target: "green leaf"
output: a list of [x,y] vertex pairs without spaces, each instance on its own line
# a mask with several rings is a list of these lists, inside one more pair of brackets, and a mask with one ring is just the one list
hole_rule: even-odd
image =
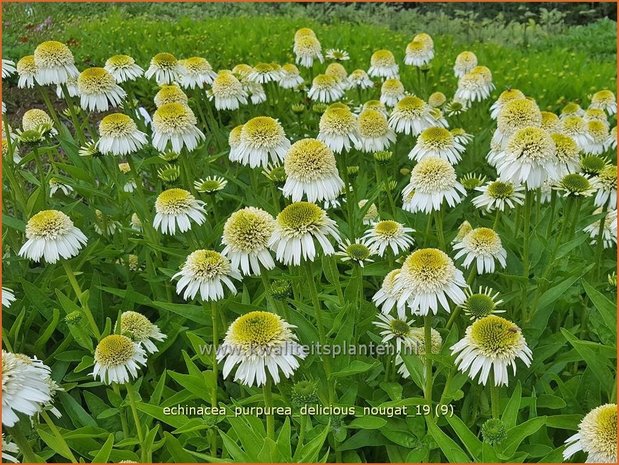
[[387,420],[383,418],[374,416],[362,416],[364,417],[355,418],[348,426],[348,428],[355,429],[369,429],[367,430],[377,429],[381,428],[387,424]]
[[507,458],[511,458],[515,453],[522,441],[536,432],[543,426],[546,424],[546,417],[544,416],[530,419],[524,422],[507,430],[507,438],[502,445],[503,451],[502,455],[503,455]]
[[189,463],[193,462],[193,458],[191,454],[186,450],[182,446],[179,440],[167,432],[164,432],[165,441],[166,449],[170,454],[175,463]]
[[446,420],[454,430],[459,438],[462,442],[473,459],[473,460],[477,461],[479,452],[481,451],[482,443],[477,437],[458,416],[452,415],[454,416],[446,416]]
[[559,415],[548,416],[546,426],[559,429],[565,429],[574,431],[578,431],[578,425],[582,419],[582,415],[578,414],[565,414]]
[[434,419],[426,417],[426,421],[429,432],[449,462],[463,463],[467,463],[471,462],[470,457],[448,436],[434,423]]
[[331,378],[338,378],[351,376],[366,372],[379,365],[380,363],[376,361],[376,362],[370,364],[359,360],[355,360],[345,368],[337,372],[331,373]]
[[566,339],[576,350],[586,363],[598,380],[601,386],[608,388],[609,384],[613,381],[609,367],[604,361],[609,359],[603,357],[601,353],[604,347],[602,345],[588,341],[581,341],[564,328],[560,328],[562,333]]
[[616,304],[614,304],[605,296],[598,291],[586,281],[583,281],[583,286],[587,294],[598,311],[608,329],[612,331],[616,331],[617,323],[617,309]]
[[518,381],[515,388],[513,393],[504,410],[502,416],[502,420],[505,424],[508,429],[516,425],[518,414],[520,407],[521,403],[522,387],[520,381]]
[[54,451],[65,458],[71,461],[71,452],[66,443],[62,441],[54,435],[50,433],[44,428],[40,425],[37,429],[37,432],[43,441]]
[[92,463],[108,463],[108,460],[113,447],[114,441],[114,435],[110,433],[106,441],[99,451],[95,454]]

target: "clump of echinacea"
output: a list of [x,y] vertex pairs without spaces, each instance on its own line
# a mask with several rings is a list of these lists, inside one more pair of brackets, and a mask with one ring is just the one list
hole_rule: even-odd
[[396,141],[396,135],[394,131],[390,126],[386,116],[382,111],[369,108],[365,108],[358,117],[358,125],[359,135],[358,142],[356,146],[357,149],[366,152],[380,152],[388,149],[390,145]]
[[431,107],[425,101],[418,97],[414,96],[405,96],[397,102],[389,119],[389,126],[398,133],[416,136],[426,129],[435,126],[436,122],[430,113]]
[[394,292],[399,293],[398,305],[406,304],[413,314],[427,315],[431,312],[436,315],[440,305],[445,311],[450,312],[448,298],[456,305],[463,303],[466,298],[463,288],[467,287],[462,272],[456,267],[450,257],[443,251],[433,248],[417,249],[407,257],[399,273],[395,279]]
[[398,255],[401,252],[409,250],[414,244],[414,240],[411,234],[415,230],[393,220],[383,220],[375,223],[364,233],[363,238],[366,244],[370,247],[380,256],[383,257],[388,247],[394,255]]
[[304,83],[304,79],[300,74],[298,67],[293,64],[284,64],[279,75],[278,85],[284,89],[293,89],[298,87]]
[[239,317],[228,328],[223,344],[217,350],[217,362],[224,362],[222,374],[226,379],[236,366],[234,380],[246,386],[262,386],[267,384],[269,374],[274,384],[280,383],[280,372],[286,378],[290,378],[299,366],[299,360],[305,358],[307,354],[303,346],[299,344],[296,336],[292,331],[295,327],[274,313],[262,311],[253,311]]
[[434,57],[434,51],[432,47],[429,47],[427,42],[418,39],[410,42],[405,49],[405,57],[404,61],[406,65],[410,65],[420,67],[428,65]]
[[149,67],[143,75],[148,79],[154,78],[158,85],[169,84],[177,80],[180,72],[179,64],[177,58],[172,54],[165,52],[161,52],[152,57]]
[[147,138],[145,134],[138,129],[136,124],[131,117],[120,113],[114,113],[106,116],[99,122],[99,133],[100,137],[96,144],[97,148],[101,154],[125,155],[137,152],[147,143]]
[[456,140],[456,138],[449,130],[442,127],[430,127],[421,132],[414,147],[409,154],[409,159],[419,161],[427,157],[437,157],[445,160],[452,164],[458,163],[462,159],[462,154],[465,150],[465,146]]
[[183,87],[192,89],[197,88],[201,89],[208,85],[212,84],[217,73],[213,71],[212,67],[206,59],[202,57],[191,57],[179,61],[178,71],[180,84]]
[[460,78],[474,69],[478,65],[478,61],[477,57],[473,52],[469,51],[463,51],[457,55],[454,64],[453,68],[454,74],[457,78]]
[[516,131],[509,139],[502,153],[497,162],[496,167],[500,180],[509,181],[515,184],[522,184],[528,189],[540,188],[546,180],[555,181],[558,177],[558,159],[556,155],[556,146],[554,141],[547,132],[537,127],[526,127]]
[[474,321],[467,329],[464,337],[451,347],[452,355],[458,354],[455,360],[458,370],[468,375],[473,380],[478,376],[479,383],[486,385],[491,372],[493,373],[492,382],[495,386],[507,386],[509,381],[508,374],[508,367],[511,366],[515,375],[516,371],[516,359],[522,360],[526,366],[530,366],[532,359],[532,354],[519,327],[510,321],[495,315],[490,315]]
[[212,250],[201,249],[193,252],[188,256],[180,271],[173,276],[172,279],[179,278],[176,287],[177,294],[182,296],[185,300],[194,299],[198,293],[203,301],[217,301],[224,298],[224,284],[232,294],[236,294],[236,289],[232,279],[241,280],[241,274],[231,264],[230,260],[219,252]]
[[275,267],[268,245],[275,228],[275,219],[267,212],[257,207],[247,207],[233,213],[224,224],[222,243],[224,247],[222,254],[230,259],[233,268],[239,269],[243,275],[261,275],[261,268],[269,270]]
[[203,224],[206,220],[204,202],[196,199],[189,191],[178,188],[172,188],[161,193],[157,198],[155,205],[156,214],[154,218],[153,225],[155,229],[159,230],[164,234],[168,234],[172,235],[176,234],[177,228],[181,232],[185,232],[191,229],[191,223],[192,221],[199,225]]
[[381,87],[381,92],[380,101],[386,106],[392,107],[407,94],[406,93],[404,86],[401,81],[397,78],[387,78],[383,83]]
[[505,145],[511,136],[519,129],[530,127],[540,128],[542,120],[542,114],[537,104],[534,100],[526,98],[518,98],[507,101],[502,107],[497,117],[497,129],[493,135],[492,142],[496,144],[501,148]]
[[453,166],[447,161],[441,158],[428,156],[423,158],[412,170],[409,183],[402,192],[403,200],[403,209],[412,212],[422,211],[426,214],[440,209],[444,199],[451,208],[459,203],[466,194],[466,189],[459,183]]
[[266,116],[260,116],[251,119],[243,125],[240,129],[236,128],[231,132],[229,140],[231,147],[230,156],[230,160],[238,162],[251,168],[259,167],[266,168],[270,163],[277,164],[281,163],[284,159],[290,147],[290,142],[286,136],[283,128],[277,119]]
[[286,181],[283,187],[284,196],[291,198],[293,202],[298,202],[304,197],[310,202],[317,202],[327,200],[335,200],[345,185],[338,173],[335,157],[331,149],[322,141],[308,138],[297,141],[290,148],[285,156],[284,165],[286,176]]
[[339,234],[336,223],[327,216],[326,212],[314,203],[306,202],[295,202],[283,209],[276,218],[276,226],[268,246],[276,253],[276,259],[286,265],[300,265],[302,260],[315,261],[317,250],[315,240],[320,246],[324,255],[332,255],[335,251],[329,240],[329,235],[337,241],[341,240]]
[[524,189],[522,185],[516,185],[508,181],[495,180],[488,182],[482,186],[477,187],[474,189],[482,194],[472,199],[473,205],[478,208],[482,208],[489,212],[496,210],[504,211],[507,208],[515,208],[516,205],[523,205],[525,200]]
[[313,100],[324,103],[330,103],[338,100],[342,98],[344,94],[344,90],[341,82],[335,75],[319,74],[313,79],[311,88],[308,92],[308,97]]
[[[596,245],[600,236],[600,227],[601,229],[601,239],[603,248],[610,248],[617,244],[617,209],[607,210],[605,217],[600,219],[585,227],[583,231],[590,235],[592,245]],[[601,208],[599,208],[594,211],[594,215],[598,215],[603,212]]]
[[26,234],[27,242],[20,248],[19,255],[39,263],[42,257],[49,263],[55,263],[61,258],[68,259],[77,255],[79,251],[87,242],[86,236],[77,228],[66,214],[57,210],[43,210],[31,217],[26,226]]
[[171,84],[161,85],[159,90],[153,99],[156,107],[158,108],[163,105],[171,103],[179,103],[184,105],[188,105],[188,97],[177,84],[173,83]]
[[492,75],[489,69],[484,66],[477,66],[460,78],[458,82],[458,86],[454,98],[461,101],[470,102],[482,101],[489,97],[491,92],[495,89],[495,87],[492,81]]
[[468,269],[474,263],[476,267],[477,274],[493,273],[495,269],[495,262],[498,262],[502,268],[506,268],[506,261],[507,255],[506,250],[502,247],[502,242],[499,236],[492,228],[480,227],[472,230],[459,241],[455,243],[453,249],[458,251],[455,256],[456,260],[464,256],[463,266]]
[[383,49],[374,52],[371,57],[370,61],[371,65],[368,71],[368,75],[372,77],[390,78],[399,76],[399,67],[392,52],[388,50]]
[[95,349],[94,358],[95,365],[92,374],[95,379],[99,378],[104,384],[125,384],[137,377],[140,366],[146,366],[146,353],[139,343],[132,341],[128,336],[117,334],[111,334],[101,339]]
[[36,73],[35,80],[41,85],[55,84],[59,85],[67,83],[72,78],[77,78],[79,72],[75,66],[73,54],[65,44],[57,41],[45,41],[38,45],[34,52],[34,60],[36,68]]
[[322,54],[322,48],[320,43],[316,36],[307,34],[309,35],[303,35],[295,38],[293,49],[296,64],[300,65],[307,68],[311,68],[315,61],[323,62],[324,58]]
[[135,61],[135,59],[127,55],[115,55],[106,60],[104,68],[114,77],[117,83],[121,83],[135,80],[143,75],[144,71]]
[[160,106],[154,113],[152,124],[153,131],[152,140],[152,144],[158,151],[165,152],[169,143],[174,153],[179,153],[184,146],[188,151],[192,151],[197,147],[199,142],[205,138],[204,134],[196,126],[197,120],[192,110],[186,105],[179,103],[169,103]]
[[80,98],[80,104],[83,110],[102,112],[106,111],[111,107],[118,107],[127,94],[116,82],[112,74],[103,68],[97,67],[89,68],[81,72],[77,80],[78,91]]
[[461,304],[459,306],[470,320],[473,321],[486,317],[493,314],[504,313],[506,311],[498,308],[503,302],[503,300],[499,298],[499,293],[488,287],[484,288],[480,286],[477,292],[473,292],[469,286],[465,290],[466,300]]
[[319,132],[317,139],[323,142],[332,150],[336,153],[340,153],[344,150],[349,151],[351,148],[359,143],[358,134],[358,122],[357,118],[350,110],[347,106],[330,106],[321,116],[319,124]]
[[128,337],[133,341],[143,346],[147,353],[154,353],[158,352],[158,348],[153,341],[161,342],[165,340],[167,336],[160,331],[159,327],[150,321],[147,317],[140,313],[133,311],[126,311],[121,314],[120,321],[120,326],[121,334]]
[[617,209],[617,165],[607,165],[599,171],[595,179],[598,189],[594,202],[595,206],[602,207],[607,204],[609,209]]
[[32,417],[43,409],[45,405],[51,402],[52,396],[50,379],[50,368],[41,361],[23,354],[10,352],[2,350],[2,426],[7,427],[13,427],[20,420],[17,413]]
[[582,420],[578,426],[578,432],[565,440],[566,447],[563,453],[564,460],[569,460],[572,456],[581,451],[587,454],[586,463],[617,463],[617,403],[608,403],[592,409]]
[[216,110],[237,110],[241,104],[246,105],[248,95],[242,83],[228,70],[221,70],[214,79],[212,85],[210,92],[214,100]]
[[617,100],[613,92],[607,89],[596,92],[591,98],[590,108],[599,109],[606,111],[609,115],[613,115],[617,113]]
[[502,92],[494,103],[490,106],[490,117],[493,119],[497,119],[502,109],[507,102],[518,99],[525,99],[526,97],[524,93],[517,89],[513,88],[509,88]]
[[18,76],[18,88],[32,88],[34,87],[37,70],[33,55],[28,55],[21,58],[17,63],[16,68]]

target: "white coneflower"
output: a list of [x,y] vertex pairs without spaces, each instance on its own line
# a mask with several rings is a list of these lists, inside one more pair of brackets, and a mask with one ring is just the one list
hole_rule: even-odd
[[561,110],[560,118],[563,119],[570,116],[574,116],[583,117],[585,113],[584,109],[576,102],[568,102]]
[[238,364],[233,380],[248,386],[261,386],[267,383],[268,373],[275,384],[280,383],[280,370],[285,378],[290,378],[299,366],[299,359],[304,359],[307,354],[303,346],[298,343],[296,335],[291,331],[296,327],[289,324],[279,316],[273,313],[261,311],[254,311],[237,318],[228,329],[223,343],[217,350],[217,362],[224,362],[222,374],[225,379]]
[[552,186],[553,188],[560,192],[564,198],[570,196],[575,197],[590,197],[597,191],[597,184],[596,179],[580,173],[572,173],[564,176]]
[[[70,78],[64,85],[64,89],[62,85],[57,85],[56,90],[56,94],[59,99],[64,98],[66,93],[70,97],[74,97],[79,96],[79,92],[78,81],[79,76],[75,78]],[[69,110],[64,110],[67,111]]]
[[457,78],[461,78],[472,70],[478,65],[478,61],[477,57],[473,52],[469,51],[464,51],[457,55],[455,60],[453,69],[454,73]]
[[412,65],[418,67],[424,66],[430,63],[430,62],[434,57],[434,50],[426,45],[423,41],[417,40],[412,40],[407,46],[405,52],[405,59],[404,61],[406,65]]
[[402,252],[410,249],[414,244],[414,240],[410,233],[416,232],[413,228],[407,227],[402,224],[392,220],[385,220],[374,223],[364,234],[363,238],[368,246],[375,250],[377,255],[383,257],[388,246],[395,256]]
[[64,84],[71,78],[77,78],[79,72],[75,66],[73,54],[65,44],[55,41],[46,41],[38,45],[34,52],[34,60],[36,68],[36,80],[40,85],[55,84]]
[[540,128],[550,133],[556,133],[560,131],[561,125],[561,121],[559,117],[554,113],[546,111],[541,111],[541,119]]
[[230,148],[229,157],[230,161],[238,161],[239,154],[239,150],[241,146],[241,141],[243,125],[242,124],[234,127],[230,132],[228,138],[228,143]]
[[293,89],[303,84],[304,80],[300,73],[299,69],[293,64],[284,64],[281,69],[280,77],[279,82],[280,87],[287,89]]
[[513,134],[519,129],[527,127],[540,127],[542,119],[541,112],[535,101],[525,98],[508,100],[502,107],[497,118],[497,129],[493,136],[492,142],[499,144],[502,147]]
[[50,368],[37,359],[21,354],[9,352],[2,350],[2,424],[7,427],[12,427],[20,420],[16,413],[21,413],[31,417],[42,410],[52,399],[50,379]]
[[365,70],[360,69],[356,69],[349,74],[348,79],[348,84],[349,88],[353,88],[368,89],[374,87],[374,83],[367,74]]
[[405,319],[406,310],[405,303],[399,303],[399,299],[403,290],[401,289],[396,292],[395,285],[397,276],[400,272],[400,268],[398,268],[389,272],[384,278],[380,289],[373,296],[372,300],[376,306],[380,309],[383,314],[389,314],[395,306],[399,319]]
[[142,231],[143,227],[142,221],[141,221],[139,216],[135,213],[133,213],[131,217],[130,222],[131,229],[135,231],[140,232]]
[[453,249],[458,251],[455,256],[456,260],[464,256],[463,266],[468,269],[475,262],[477,274],[494,273],[496,260],[502,268],[506,268],[506,260],[507,254],[502,245],[500,237],[493,229],[482,227],[473,229],[454,245]]
[[148,79],[154,78],[158,85],[169,84],[177,80],[180,73],[180,67],[177,58],[172,54],[163,52],[157,54],[151,59],[149,67],[143,75]]
[[367,108],[362,111],[358,118],[359,138],[356,148],[365,152],[379,152],[388,149],[390,145],[396,141],[396,135],[394,131],[390,126],[385,114],[378,110]]
[[[123,191],[126,192],[130,193],[135,191],[137,187],[135,180],[131,179],[125,183],[123,187]],[[119,170],[124,174],[128,174],[131,170],[129,163],[123,162],[125,163],[119,163],[118,166]]]
[[470,103],[463,101],[454,99],[444,105],[444,110],[448,116],[456,116],[461,114],[467,111],[470,107]]
[[[234,66],[231,71],[236,77],[242,81],[246,81],[248,76],[254,71],[253,67],[249,65],[244,63],[241,63]],[[215,75],[216,77],[216,72]]]
[[332,236],[335,240],[340,241],[339,233],[335,221],[329,218],[324,210],[312,203],[306,202],[295,202],[282,210],[276,219],[276,226],[268,246],[276,253],[276,259],[286,265],[299,265],[302,260],[314,261],[316,254],[315,239],[320,245],[324,255],[332,255],[335,251],[332,245],[329,241],[328,236]]
[[516,373],[516,359],[521,359],[527,367],[531,364],[532,354],[518,326],[504,318],[494,315],[489,315],[474,322],[467,328],[464,338],[451,347],[452,354],[458,354],[455,361],[459,370],[468,374],[473,381],[479,373],[479,382],[485,385],[492,370],[494,386],[508,386],[508,365],[512,367],[514,374]]
[[381,77],[385,78],[398,77],[399,67],[395,60],[394,55],[388,50],[379,50],[373,53],[371,57],[371,65],[368,71],[368,75],[372,77]]
[[472,200],[474,206],[478,208],[483,208],[488,212],[496,210],[504,211],[506,207],[513,208],[517,205],[523,205],[525,198],[523,186],[514,184],[508,181],[495,180],[487,182],[485,185],[474,188],[477,191],[482,193]]
[[20,248],[19,255],[38,262],[43,258],[49,263],[56,263],[61,257],[67,259],[77,255],[79,251],[87,242],[86,236],[76,227],[68,216],[58,210],[43,210],[31,217],[26,226],[26,234],[27,242]]
[[405,302],[413,314],[426,315],[431,311],[436,314],[440,305],[445,311],[450,312],[447,296],[457,305],[461,304],[466,297],[463,291],[466,285],[462,272],[456,268],[450,257],[441,250],[430,248],[416,250],[408,256],[395,280],[394,291],[401,293],[398,302],[401,306]]
[[452,164],[456,164],[461,160],[461,156],[465,149],[463,145],[456,141],[452,133],[447,129],[440,127],[432,127],[426,129],[420,134],[414,147],[408,155],[410,159],[419,161],[427,157],[436,157],[446,160]]
[[[262,116],[253,118],[244,124],[240,131],[240,140],[237,146],[233,148],[230,153],[230,159],[251,167],[251,168],[260,167],[265,168],[269,163],[280,164],[284,159],[287,152],[290,148],[290,142],[286,137],[284,130],[278,120],[265,116]],[[229,140],[233,144],[237,141]],[[230,139],[234,138],[231,132]]]
[[85,110],[101,112],[106,111],[111,107],[118,107],[127,94],[121,87],[117,85],[115,79],[108,71],[103,68],[94,67],[96,68],[89,68],[80,73],[77,82],[80,99],[80,106]]
[[242,84],[229,70],[221,70],[214,79],[212,85],[211,92],[215,102],[215,106],[217,110],[235,110],[239,108],[240,104],[247,104],[247,93]]
[[224,298],[224,284],[232,294],[236,294],[236,289],[231,279],[241,280],[241,276],[237,269],[233,268],[228,258],[213,250],[202,250],[193,251],[187,258],[180,271],[174,275],[172,279],[180,278],[177,284],[176,289],[177,294],[182,295],[185,300],[194,299],[198,292],[200,293],[200,298],[205,301],[216,301]]
[[427,213],[440,209],[442,202],[446,199],[448,206],[453,207],[459,203],[466,194],[466,189],[459,183],[453,166],[447,161],[440,158],[428,156],[424,158],[413,168],[409,184],[403,189],[403,210],[414,212],[420,211]]
[[509,181],[515,184],[523,184],[529,189],[539,188],[546,180],[558,180],[558,159],[556,155],[556,144],[549,134],[537,127],[527,127],[518,130],[510,137],[497,163],[496,167],[500,180]]
[[316,37],[316,36],[315,32],[310,28],[304,27],[295,31],[294,39],[295,41],[303,37]]
[[281,68],[276,67],[270,63],[258,63],[253,67],[252,71],[248,74],[246,79],[252,82],[263,84],[274,81],[276,81],[280,78],[281,74]]
[[191,219],[199,225],[203,224],[206,220],[204,206],[204,202],[195,199],[190,192],[183,189],[173,188],[160,193],[155,203],[156,214],[153,222],[153,226],[164,234],[175,235],[177,225],[181,233],[191,229]]
[[101,154],[124,155],[137,152],[147,143],[146,135],[138,129],[136,124],[129,116],[119,113],[106,115],[99,123],[99,130],[100,138],[95,145]]
[[63,192],[67,197],[74,189],[69,185],[60,182],[57,178],[53,177],[48,182],[50,190],[50,196],[52,196],[58,192]]
[[348,83],[347,79],[348,73],[343,65],[339,63],[330,63],[326,68],[324,74],[335,77],[338,81],[342,89],[345,90],[348,88]]
[[428,98],[428,103],[431,107],[436,108],[442,107],[446,102],[447,98],[443,92],[437,91],[438,92],[433,92]]
[[28,55],[20,59],[17,63],[17,72],[19,77],[18,82],[18,88],[32,88],[34,87],[37,70],[35,62],[33,55]]
[[595,206],[602,207],[607,204],[610,209],[617,209],[617,165],[607,165],[598,172],[596,180],[599,189],[594,201]]
[[351,242],[348,238],[344,242],[340,243],[339,250],[334,254],[339,257],[342,262],[351,262],[361,267],[364,267],[364,263],[370,263],[374,261],[370,258],[375,252],[367,245],[363,239],[356,239]]
[[197,87],[201,89],[208,85],[212,84],[214,79],[217,74],[212,68],[209,62],[204,57],[191,57],[179,61],[178,71],[180,76],[180,85],[183,87],[193,89]]
[[560,132],[573,138],[580,148],[584,150],[593,142],[593,138],[589,133],[587,123],[582,117],[574,115],[562,118]]
[[308,97],[313,100],[325,103],[333,102],[342,98],[344,94],[344,90],[339,79],[333,75],[319,74],[313,79],[311,88],[308,93]]
[[338,61],[346,61],[350,59],[349,53],[347,51],[340,49],[328,49],[325,54],[325,58]]
[[[425,331],[423,327],[418,328],[416,327],[411,329],[410,337],[402,344],[402,352],[397,354],[395,358],[395,364],[398,368],[398,372],[404,379],[410,379],[410,373],[401,355],[417,355],[422,362],[425,358],[426,351],[425,342]],[[430,354],[439,354],[441,350],[443,342],[439,332],[433,328],[431,328],[431,341]],[[425,377],[425,371],[421,376]]]
[[44,129],[51,128],[50,134],[54,135],[58,133],[54,127],[53,129],[53,121],[49,115],[43,110],[37,108],[28,110],[23,114],[22,119],[22,128],[24,132],[33,130],[41,132]]
[[112,236],[121,226],[119,222],[113,220],[102,212],[101,210],[95,209],[95,221],[93,225],[94,230],[97,234],[102,235]]
[[146,316],[134,311],[126,311],[122,313],[120,318],[121,322],[120,326],[122,334],[138,344],[143,345],[147,353],[157,353],[158,349],[153,340],[160,342],[165,340],[167,336],[160,331],[159,327],[151,322]]
[[322,63],[324,60],[321,45],[316,36],[306,35],[295,38],[293,50],[295,55],[295,62],[301,66],[309,68],[313,66],[315,59]]
[[411,134],[415,136],[419,135],[424,129],[434,126],[434,119],[430,114],[431,107],[423,100],[415,96],[407,96],[398,101],[389,119],[389,125],[398,133]]
[[11,60],[6,59],[2,59],[2,77],[3,79],[10,76],[15,73],[16,69],[15,67],[15,63]]
[[143,75],[144,71],[135,61],[131,56],[125,55],[115,55],[106,60],[104,68],[114,77],[117,83],[121,83],[135,80]]
[[616,150],[617,148],[617,126],[614,126],[611,130],[608,138],[606,144],[606,150]]
[[[371,203],[366,209],[361,222],[365,225],[368,225],[378,221],[379,217],[378,209],[374,203]],[[358,202],[359,209],[363,210],[368,203],[368,199],[363,199]]]
[[361,106],[356,108],[356,113],[359,114],[365,110],[369,109],[378,111],[382,113],[383,115],[388,116],[388,111],[384,104],[378,100],[368,100]]
[[19,463],[17,456],[20,451],[16,444],[5,439],[4,433],[2,433],[2,459],[7,462],[14,463]]
[[591,101],[590,108],[599,109],[606,111],[609,115],[613,115],[617,113],[617,101],[615,96],[613,92],[609,90],[603,90],[597,92],[592,96]]
[[587,144],[583,147],[585,152],[589,154],[601,154],[605,152],[609,134],[609,126],[606,121],[594,120],[586,121],[587,132],[590,137],[590,139]]
[[106,336],[100,340],[95,350],[94,357],[95,364],[92,374],[95,379],[99,378],[104,384],[125,384],[137,377],[140,366],[146,366],[146,355],[144,350],[138,343],[134,342],[127,336],[116,334]]
[[275,264],[268,248],[269,242],[275,228],[275,220],[270,214],[261,209],[253,207],[247,207],[233,213],[226,222],[223,230],[222,243],[224,247],[222,254],[230,259],[233,268],[240,268],[241,273],[245,275],[261,275],[261,266],[268,270],[273,269]]
[[581,150],[573,139],[566,135],[558,133],[552,133],[551,135],[556,147],[556,155],[558,160],[557,173],[560,176],[565,176],[566,174],[578,172],[580,168],[580,158]]
[[208,176],[208,177],[196,180],[194,183],[194,187],[197,191],[201,193],[212,194],[216,192],[220,191],[224,189],[229,182],[221,176]]
[[173,152],[178,153],[182,150],[184,145],[189,152],[193,150],[197,147],[199,142],[205,138],[204,134],[196,127],[197,120],[193,112],[188,106],[178,103],[170,103],[161,106],[155,111],[152,124],[153,130],[152,143],[155,148],[162,152],[166,151],[168,144],[170,144]]
[[396,105],[398,101],[402,99],[405,95],[405,91],[404,86],[400,80],[396,78],[389,78],[384,81],[381,87],[381,93],[380,100],[384,105],[392,107]]
[[521,99],[526,98],[525,94],[519,90],[510,88],[502,92],[494,103],[490,106],[490,115],[492,119],[497,119],[502,109],[506,103],[512,100]]
[[[605,218],[603,219],[604,223],[602,227],[602,242],[603,248],[610,248],[617,243],[617,209],[607,210]],[[592,245],[597,244],[598,237],[602,219],[600,219],[582,229],[590,236]],[[599,208],[594,211],[594,215],[598,215],[602,213],[602,209]]]
[[595,121],[593,120],[602,121],[608,123],[608,118],[604,110],[597,108],[591,108],[591,107],[584,111],[583,118],[586,122],[591,121]]
[[2,287],[2,306],[8,308],[10,307],[12,303],[16,300],[15,296],[12,290],[8,288]]
[[248,81],[244,81],[243,86],[250,98],[251,104],[257,105],[266,101],[267,97],[266,93],[262,84],[256,82]]
[[378,320],[373,322],[374,325],[381,330],[379,334],[382,336],[382,344],[395,343],[397,353],[401,352],[403,347],[409,347],[418,341],[413,335],[413,327],[412,329],[413,320],[408,320],[394,317],[390,315],[382,313],[378,313],[377,318]]
[[564,460],[568,460],[575,454],[580,451],[586,452],[587,456],[585,463],[617,463],[617,405],[614,403],[609,403],[595,408],[588,413],[578,425],[578,432],[565,440],[566,447],[563,453]]
[[465,315],[469,317],[471,321],[477,320],[493,314],[501,313],[505,313],[505,310],[498,309],[504,301],[499,298],[499,293],[488,287],[484,288],[480,286],[478,292],[474,293],[470,288],[465,288],[466,300],[458,306],[462,308]]
[[168,85],[161,85],[159,90],[155,96],[153,100],[157,108],[163,105],[171,103],[180,103],[184,105],[188,105],[188,98],[187,96],[178,85],[173,83]]
[[301,139],[292,145],[285,156],[284,167],[287,178],[282,190],[285,197],[291,198],[293,202],[299,202],[304,196],[310,202],[317,202],[327,200],[333,200],[337,198],[345,184],[340,177],[337,168],[335,157],[332,151],[325,143],[315,139]]
[[352,113],[348,107],[329,107],[321,116],[319,124],[319,132],[317,139],[324,142],[328,147],[336,153],[340,153],[344,150],[349,151],[351,147],[359,145],[358,126],[358,121],[356,116]]
[[492,81],[492,75],[489,69],[484,66],[477,66],[467,73],[459,79],[457,89],[454,98],[462,101],[469,102],[481,101],[489,97],[491,92],[495,87]]

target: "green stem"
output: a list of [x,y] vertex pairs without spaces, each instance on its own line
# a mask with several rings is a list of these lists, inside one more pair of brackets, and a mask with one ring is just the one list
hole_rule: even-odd
[[76,113],[66,85],[61,83],[61,89],[69,110],[71,119],[79,139],[81,145],[85,144],[86,140],[85,135],[83,131],[80,123]]
[[49,416],[46,411],[41,411],[41,415],[53,434],[60,443],[64,445],[68,453],[68,457],[71,461],[71,463],[78,463],[78,460],[77,460],[60,432]]
[[491,381],[489,386],[491,398],[491,403],[492,417],[496,419],[500,418],[500,396],[499,387],[495,385],[494,376]]
[[[130,437],[128,425],[125,413],[126,413],[124,409],[119,409],[119,414],[121,421],[121,426],[125,439],[128,439]],[[112,383],[112,388],[118,397],[122,399],[122,397],[120,393],[120,388],[118,384],[116,383]]]
[[273,404],[271,388],[271,379],[267,376],[267,380],[263,387],[264,404],[267,411],[266,417],[267,433],[267,437],[273,441],[275,437],[274,426],[274,416],[271,411]]
[[442,210],[438,210],[434,212],[435,218],[436,230],[440,249],[445,250],[446,246],[443,229],[442,216]]
[[340,306],[344,306],[345,300],[340,279],[340,274],[337,265],[337,261],[335,255],[332,255],[327,258],[328,263],[331,268],[332,274],[335,278],[335,286],[338,299]]
[[[216,301],[210,301],[210,308],[212,331],[212,350],[213,358],[212,363],[213,367],[214,385],[211,394],[211,405],[215,408],[218,404],[218,376],[217,353],[217,349],[219,344],[218,325],[218,314]],[[210,438],[211,454],[216,457],[217,449],[217,437],[215,429],[213,427],[209,432]]]
[[602,266],[602,256],[604,248],[603,245],[603,236],[608,206],[608,201],[602,208],[603,217],[598,221],[600,222],[598,231],[596,239],[596,247],[595,258],[596,268],[595,275],[597,279],[599,277]]
[[429,406],[432,407],[432,390],[433,386],[432,367],[432,361],[428,354],[431,354],[432,343],[431,342],[432,314],[428,313],[424,318],[424,344],[426,356],[424,357],[425,363],[425,382],[424,397]]
[[43,86],[37,86],[39,90],[41,95],[53,121],[57,128],[60,128],[60,122],[59,118],[54,106],[50,100],[48,92],[47,87]]
[[87,318],[92,330],[94,335],[98,341],[101,337],[101,334],[95,320],[93,315],[89,307],[88,302],[83,296],[83,292],[80,287],[77,281],[73,272],[70,264],[68,260],[62,260],[62,264],[68,279],[82,307],[82,309]]
[[125,385],[127,392],[130,406],[138,437],[140,444],[141,460],[144,461],[146,456],[145,452],[144,443],[144,437],[136,405],[136,400],[135,396],[134,387],[130,382]]
[[27,439],[23,433],[20,428],[20,423],[17,423],[15,427],[7,428],[8,433],[10,434],[22,455],[23,455],[23,463],[40,463],[36,455],[33,451]]

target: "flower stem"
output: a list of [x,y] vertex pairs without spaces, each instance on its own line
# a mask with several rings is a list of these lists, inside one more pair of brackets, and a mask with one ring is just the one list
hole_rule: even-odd
[[136,400],[135,396],[134,387],[130,382],[125,385],[127,392],[130,406],[138,437],[140,444],[141,459],[144,463],[145,459],[144,437],[136,405]]
[[267,433],[267,437],[273,441],[275,437],[274,426],[274,416],[271,411],[273,406],[272,394],[271,389],[271,379],[267,376],[267,380],[263,387],[263,392],[265,407],[267,411],[266,417]]
[[62,260],[62,264],[68,279],[71,284],[76,295],[82,307],[82,309],[87,318],[92,330],[94,335],[97,339],[101,339],[101,334],[97,325],[95,321],[92,313],[89,307],[87,299],[83,298],[83,293],[77,281],[73,272],[70,264],[68,260]]
[[[214,381],[213,388],[211,394],[211,404],[214,409],[218,404],[218,375],[217,354],[217,350],[219,341],[218,328],[218,318],[217,305],[215,301],[210,301],[210,309],[212,329],[212,353],[213,355],[212,366]],[[211,452],[214,457],[217,452],[217,437],[214,427],[209,430]]]
[[75,457],[62,435],[47,413],[46,411],[42,411],[41,415],[53,434],[60,443],[63,444],[66,449],[68,457],[71,461],[71,463],[78,463],[78,461]]
[[424,356],[425,364],[425,383],[424,396],[426,401],[431,408],[432,404],[432,390],[433,386],[432,369],[432,361],[428,354],[431,354],[431,350],[432,346],[431,342],[432,314],[427,314],[424,318],[424,342],[425,358]]
[[493,379],[489,386],[491,399],[491,403],[492,417],[498,419],[500,415],[500,396],[499,387],[495,385],[495,380]]
[[[125,410],[123,410],[119,409],[119,414],[121,421],[121,426],[125,439],[128,439],[130,436],[127,421],[125,414]],[[112,388],[116,395],[120,398],[122,398],[120,393],[120,389],[118,384],[116,383],[112,383]]]
[[32,449],[27,439],[23,433],[20,428],[20,423],[17,423],[16,426],[11,427],[7,429],[8,433],[10,434],[22,455],[23,455],[23,463],[40,463]]

